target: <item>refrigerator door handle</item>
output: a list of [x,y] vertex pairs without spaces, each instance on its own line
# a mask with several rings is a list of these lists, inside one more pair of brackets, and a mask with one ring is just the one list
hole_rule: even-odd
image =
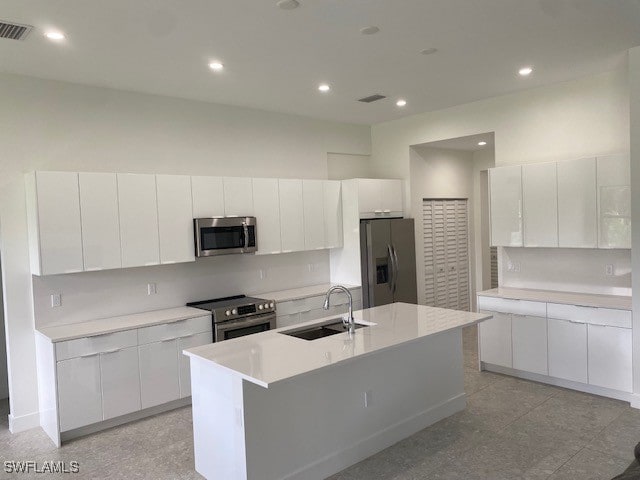
[[395,276],[394,258],[393,253],[393,247],[389,244],[387,245],[388,257],[388,266],[390,267],[389,274],[390,276],[388,280],[389,284],[389,288],[392,293],[394,292]]
[[397,253],[395,246],[392,246],[393,260],[394,271],[393,276],[394,281],[393,286],[393,293],[395,293],[397,289],[397,281],[399,273],[399,264],[398,260]]

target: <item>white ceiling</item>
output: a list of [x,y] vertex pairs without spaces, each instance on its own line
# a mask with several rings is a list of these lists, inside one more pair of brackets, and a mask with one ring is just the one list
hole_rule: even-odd
[[[490,149],[494,149],[494,133],[492,132],[448,139],[416,145],[414,147],[430,147],[442,149],[463,151],[467,151],[471,152]],[[478,145],[479,142],[486,142],[486,145]]]
[[[35,25],[36,29],[24,41],[0,40],[0,67],[2,71],[101,86],[299,114],[324,119],[370,124],[613,69],[622,64],[626,49],[640,44],[640,0],[300,0],[301,6],[294,10],[278,9],[274,0],[1,0],[0,19]],[[66,32],[67,40],[57,45],[43,38],[43,30],[53,27]],[[354,100],[375,93],[382,93],[390,98],[371,104],[362,104]],[[215,59],[225,63],[225,71],[217,75],[207,68],[208,62]],[[527,79],[517,76],[519,66],[533,64],[536,72]],[[378,35],[360,35],[361,26],[380,26]],[[328,94],[318,93],[317,84],[328,81],[334,89]],[[435,55],[420,55],[421,50],[432,47],[439,49]],[[405,109],[394,106],[400,96],[409,102]]]

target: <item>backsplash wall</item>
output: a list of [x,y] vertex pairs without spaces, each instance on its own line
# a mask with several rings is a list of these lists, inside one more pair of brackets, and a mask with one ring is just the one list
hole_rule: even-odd
[[[500,286],[602,294],[631,295],[631,250],[617,249],[612,250],[594,249],[534,248],[513,248],[505,247],[501,256],[500,275]],[[613,275],[605,275],[606,265],[613,265]],[[509,263],[519,271],[510,271]]]
[[[177,264],[40,277],[33,276],[34,315],[36,327],[57,324],[75,323],[88,320],[152,310],[182,306],[187,302],[240,294],[256,294],[329,282],[329,271],[328,250],[274,255],[228,255],[198,259],[194,262]],[[52,308],[50,295],[59,292],[62,296],[61,306]],[[156,283],[157,294],[147,295],[148,283]],[[266,275],[262,280],[261,269]]]

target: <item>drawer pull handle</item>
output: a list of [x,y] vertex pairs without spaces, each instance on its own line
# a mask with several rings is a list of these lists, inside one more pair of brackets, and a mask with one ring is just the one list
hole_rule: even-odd
[[172,338],[170,338],[162,340],[161,339],[161,343],[167,343],[173,341],[174,341],[178,338],[176,337]]
[[112,354],[120,351],[124,349],[120,348],[117,348],[119,349],[108,350],[110,351],[100,352],[103,354]]
[[96,353],[81,355],[80,358],[88,358],[93,357],[99,355],[99,352],[96,352]]
[[179,340],[188,338],[193,337],[198,334],[189,334],[191,335],[187,335],[179,337],[178,338]]
[[166,323],[170,324],[174,324],[186,321],[187,320],[189,319],[176,319],[178,320],[173,320],[169,322]]

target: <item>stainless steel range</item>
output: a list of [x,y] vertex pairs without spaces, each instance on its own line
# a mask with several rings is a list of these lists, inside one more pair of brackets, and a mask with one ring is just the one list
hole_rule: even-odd
[[276,328],[276,308],[275,301],[242,295],[234,296],[188,303],[187,306],[203,309],[211,312],[213,324],[213,337],[215,342],[261,332]]

